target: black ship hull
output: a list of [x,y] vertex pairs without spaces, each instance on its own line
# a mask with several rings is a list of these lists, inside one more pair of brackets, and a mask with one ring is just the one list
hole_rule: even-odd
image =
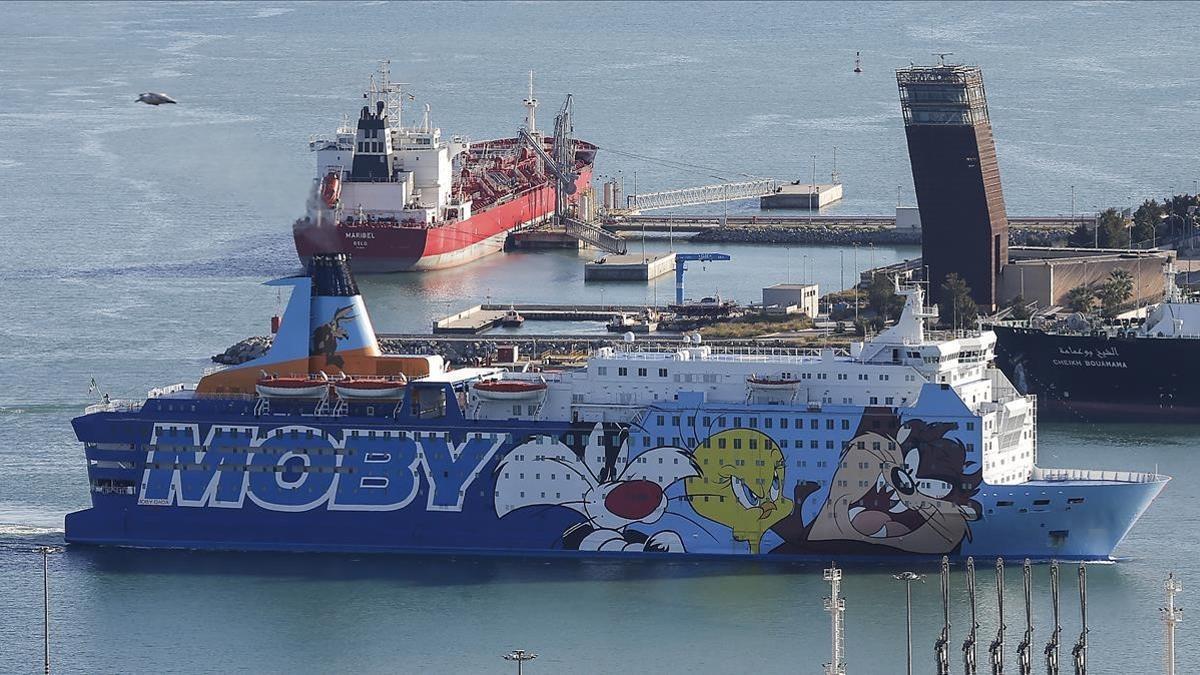
[[1092,422],[1156,420],[1170,422],[1200,422],[1200,361],[1197,357],[1200,340],[1183,338],[1111,337],[1087,335],[1060,335],[1033,329],[1005,326],[990,326],[997,335],[996,360],[998,366],[1022,393],[1038,395],[1038,410],[1057,419]]

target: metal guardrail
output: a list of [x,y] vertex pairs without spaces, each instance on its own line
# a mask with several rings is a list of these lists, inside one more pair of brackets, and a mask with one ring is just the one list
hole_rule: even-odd
[[563,217],[561,221],[565,232],[599,249],[616,254],[626,254],[627,246],[625,239],[599,226],[569,217]]
[[730,182],[650,193],[628,195],[626,205],[629,210],[638,211],[688,206],[756,198],[774,193],[778,185],[776,179],[756,179],[748,181]]

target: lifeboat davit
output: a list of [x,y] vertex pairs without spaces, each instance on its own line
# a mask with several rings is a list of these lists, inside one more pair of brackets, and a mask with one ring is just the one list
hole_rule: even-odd
[[348,399],[397,399],[402,398],[407,381],[402,377],[397,378],[371,377],[373,378],[352,378],[340,381],[335,384],[336,393],[341,397]]
[[335,171],[331,171],[323,178],[321,186],[321,197],[326,206],[332,209],[335,207],[340,198],[341,182],[339,175]]
[[303,377],[282,377],[270,376],[259,379],[256,385],[256,390],[260,396],[269,397],[298,398],[320,398],[325,395],[329,383],[318,379]]
[[522,380],[490,380],[475,383],[472,388],[478,397],[485,399],[499,400],[526,399],[538,398],[547,389],[547,385],[544,381]]

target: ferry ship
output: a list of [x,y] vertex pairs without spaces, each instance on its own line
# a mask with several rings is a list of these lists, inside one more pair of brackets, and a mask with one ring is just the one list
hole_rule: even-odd
[[[519,137],[472,142],[456,136],[446,141],[431,121],[428,104],[419,125],[403,125],[403,103],[411,97],[390,79],[385,65],[369,87],[355,127],[343,122],[334,135],[313,137],[308,144],[316,156],[316,178],[305,216],[292,225],[296,251],[304,264],[316,253],[351,252],[355,271],[373,273],[439,269],[460,265],[501,250],[510,232],[548,221],[556,211],[556,181],[540,154],[560,158],[573,180],[567,183],[566,203],[575,204],[588,193],[597,146],[565,135],[560,138],[564,146],[556,153],[554,137],[546,138],[538,131],[531,73],[523,132]],[[541,154],[531,144],[541,144]]]
[[1164,269],[1164,300],[1146,308],[1144,319],[1109,322],[1074,314],[1064,318],[996,321],[988,327],[998,335],[997,364],[1023,393],[1037,395],[1048,413],[1076,422],[1152,421],[1186,423],[1200,419],[1200,366],[1194,357],[1200,350],[1200,303],[1194,298],[1185,298],[1176,283],[1174,266],[1169,264]]
[[940,337],[924,330],[935,311],[925,306],[919,286],[898,288],[906,303],[898,323],[846,350],[721,349],[694,338],[668,351],[630,339],[595,351],[581,368],[512,373],[494,367],[448,369],[439,357],[382,355],[345,254],[317,254],[304,275],[269,282],[292,290],[277,337],[264,357],[205,375],[199,382],[152,389],[144,400],[100,402],[72,421],[86,457],[92,507],[66,516],[66,540],[74,544],[201,549],[557,555],[700,556],[765,556],[782,559],[912,559],[997,555],[1050,559],[1107,559],[1170,479],[1153,473],[1041,467],[1037,463],[1036,401],[1019,393],[992,363],[996,337],[989,331]]

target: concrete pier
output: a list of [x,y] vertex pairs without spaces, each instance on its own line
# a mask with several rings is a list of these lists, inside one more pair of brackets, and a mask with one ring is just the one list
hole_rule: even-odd
[[578,238],[565,232],[546,230],[527,230],[514,233],[510,236],[511,247],[519,249],[581,249],[581,243]]
[[643,256],[639,254],[621,255],[609,255],[584,265],[584,281],[647,281],[671,272],[675,269],[675,253],[668,253]]
[[640,305],[621,305],[521,304],[482,304],[470,307],[464,310],[433,322],[433,334],[446,334],[477,335],[497,326],[508,310],[513,307],[526,321],[599,321],[608,322],[616,316],[624,314],[637,314],[646,308]]
[[760,197],[760,208],[767,209],[799,208],[806,209],[818,209],[841,199],[843,195],[843,188],[841,183],[830,184],[792,183],[779,186],[778,190],[774,193]]

